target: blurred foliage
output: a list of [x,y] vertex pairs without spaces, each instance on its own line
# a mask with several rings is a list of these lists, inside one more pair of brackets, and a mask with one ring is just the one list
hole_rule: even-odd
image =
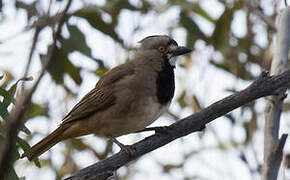
[[[4,75],[0,76],[0,80],[4,82],[0,88],[0,95],[1,99],[0,104],[0,144],[1,146],[2,142],[6,137],[6,132],[5,125],[8,123],[9,119],[9,106],[13,104],[15,101],[14,99],[16,95],[16,92],[18,84],[22,81],[30,81],[33,79],[31,78],[23,78],[18,80],[12,84],[9,88],[5,87],[6,85],[11,83],[9,82],[14,80],[12,78],[10,81],[11,75],[7,76],[6,80],[4,79]],[[26,119],[31,118],[42,115],[47,115],[47,111],[46,108],[40,105],[32,103],[25,115]],[[16,148],[20,148],[24,151],[25,151],[30,148],[30,146],[27,141],[22,138],[18,135],[16,138]],[[15,172],[14,168],[10,168],[10,173],[9,171],[8,179],[19,179],[16,173]],[[28,135],[32,134],[31,133],[28,128],[24,125],[22,125],[20,129],[20,132],[22,132]],[[20,158],[20,155],[18,151],[16,151],[13,157],[14,161]],[[41,166],[39,161],[38,158],[33,161],[36,166],[39,167]]]
[[[128,0],[108,0],[98,4],[91,3],[85,1],[78,1],[78,8],[71,10],[67,16],[68,20],[71,17],[86,21],[95,30],[110,38],[126,51],[130,49],[123,44],[124,41],[117,30],[122,12],[138,13],[144,16],[153,12],[157,16],[167,13],[172,7],[180,9],[176,16],[176,22],[169,25],[169,36],[174,29],[181,28],[185,31],[186,46],[193,47],[198,40],[205,43],[207,47],[212,47],[215,53],[221,54],[221,59],[210,56],[210,64],[217,69],[244,81],[256,79],[257,73],[252,72],[250,67],[254,65],[261,69],[269,69],[271,58],[270,47],[275,30],[262,20],[267,17],[270,21],[275,22],[277,15],[277,5],[273,4],[273,13],[265,13],[261,2],[253,3],[245,1],[231,1],[217,0],[224,10],[218,17],[213,17],[210,12],[202,8],[201,1],[178,0],[170,1],[157,1],[143,0],[133,3]],[[68,93],[75,92],[66,86],[65,75],[69,76],[76,85],[81,85],[83,80],[81,73],[84,69],[71,62],[70,55],[74,52],[80,53],[97,63],[98,67],[93,74],[101,77],[109,69],[102,60],[94,57],[91,49],[87,42],[86,34],[76,25],[69,20],[64,24],[68,34],[62,33],[57,43],[57,47],[53,54],[53,59],[47,70],[53,81],[64,88]],[[260,172],[258,159],[256,168],[250,167],[248,158],[244,149],[253,143],[253,136],[258,130],[257,122],[259,115],[255,107],[256,101],[240,108],[240,116],[229,114],[224,117],[230,122],[233,132],[235,127],[241,125],[247,137],[240,143],[230,137],[228,142],[223,142],[216,136],[218,144],[214,147],[225,151],[236,148],[240,153],[240,160],[248,166],[252,174],[256,174]],[[58,12],[50,10],[63,5],[64,1],[54,0],[50,1],[49,9],[39,1],[29,1],[15,0],[14,6],[16,11],[24,11],[27,16],[27,25],[25,31],[41,31],[55,28],[59,16]],[[76,151],[91,151],[98,159],[104,159],[112,150],[112,142],[107,143],[105,150],[98,152],[88,144],[84,143],[81,139],[75,139],[67,143],[64,154],[65,160],[60,169],[54,168],[50,157],[41,161],[42,165],[49,166],[55,171],[56,179],[61,179],[64,175],[69,174],[79,169],[73,157],[72,149]],[[14,100],[18,82],[10,85],[15,79],[9,71],[3,71],[5,78],[1,77],[1,83],[0,96],[3,97],[0,104],[0,114],[2,118],[0,126],[0,132],[3,139],[3,126],[6,122],[10,111],[8,107]],[[189,93],[183,89],[177,99],[180,108],[190,108],[194,113],[204,108],[202,98]],[[236,12],[244,12],[247,21],[246,34],[238,37],[233,31],[233,23]],[[49,116],[48,106],[32,103],[26,116],[26,120],[40,116]],[[185,156],[183,164],[160,164],[164,173],[169,173],[174,170],[184,168],[184,161],[197,152],[194,150]],[[33,136],[27,127],[23,126],[21,131],[29,135],[27,139],[17,137],[17,147],[24,150],[29,147],[28,140]],[[257,35],[255,27],[262,26],[266,33],[267,41],[266,45],[260,45],[257,41]],[[202,18],[204,22],[214,26],[213,33],[204,32],[196,17]],[[0,12],[4,20],[6,15],[2,10],[7,5],[0,0]],[[197,173],[194,177],[184,175],[184,179],[206,179]],[[40,53],[35,50],[35,54],[39,55],[42,63],[47,59],[47,54]],[[140,18],[133,33],[142,31]],[[9,179],[17,179],[16,172],[12,169]],[[283,111],[290,111],[290,103],[286,103]],[[195,64],[184,62],[184,68],[189,68]],[[251,114],[250,119],[243,119],[245,113]],[[215,133],[213,127],[205,130]],[[39,167],[40,163],[37,159],[34,163]],[[128,168],[127,173],[136,173]],[[16,152],[15,160],[19,158],[18,152]],[[235,89],[228,89],[227,91],[235,92]],[[203,133],[198,138],[204,138]],[[128,179],[128,174],[122,178]],[[169,112],[176,119],[178,117]],[[186,61],[191,60],[187,57]],[[95,42],[100,44],[103,42]]]

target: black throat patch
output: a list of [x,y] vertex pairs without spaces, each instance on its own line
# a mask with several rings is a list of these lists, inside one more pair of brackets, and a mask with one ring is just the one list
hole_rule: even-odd
[[156,81],[157,85],[157,97],[160,104],[165,105],[169,102],[170,102],[174,95],[175,88],[174,71],[174,67],[169,64],[169,61],[167,57],[164,57],[164,66],[162,71],[158,73],[158,76]]

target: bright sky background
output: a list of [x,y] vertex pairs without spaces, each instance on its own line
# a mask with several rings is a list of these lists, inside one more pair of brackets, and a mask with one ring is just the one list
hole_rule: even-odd
[[[140,158],[135,164],[139,172],[131,179],[146,180],[155,180],[181,179],[183,174],[200,174],[209,179],[219,179],[224,176],[231,180],[238,179],[257,179],[258,176],[251,177],[249,170],[237,157],[238,151],[230,150],[226,153],[213,148],[217,145],[217,139],[226,143],[232,132],[236,141],[240,141],[246,137],[242,127],[236,126],[234,130],[230,128],[229,122],[223,118],[221,118],[211,123],[207,128],[215,129],[216,135],[209,130],[201,142],[197,133],[186,136]],[[213,48],[205,45],[202,40],[195,43],[195,50],[191,56],[193,67],[187,70],[177,66],[176,71],[176,90],[175,97],[178,97],[181,88],[185,87],[188,93],[201,97],[202,106],[206,106],[230,94],[224,90],[234,88],[238,90],[245,88],[250,82],[240,81],[233,76],[210,65],[209,60],[210,56],[221,56],[213,52]],[[33,97],[33,101],[43,103],[49,101],[51,119],[48,123],[45,118],[36,118],[26,123],[30,130],[43,134],[32,139],[31,144],[36,143],[45,135],[57,127],[63,117],[89,90],[93,88],[98,79],[90,71],[97,69],[97,63],[78,53],[74,53],[70,55],[73,63],[88,70],[82,72],[83,82],[80,87],[75,86],[70,79],[66,78],[70,86],[75,88],[74,92],[79,92],[78,98],[74,100],[69,100],[67,107],[66,104],[65,93],[62,88],[54,84],[49,75],[45,75],[36,93]],[[5,5],[3,11],[7,16],[0,25],[0,43],[0,53],[1,57],[0,70],[9,70],[17,78],[22,77],[31,45],[33,32],[29,31],[23,32],[26,24],[26,15],[24,11],[14,12],[13,1],[3,0]],[[128,46],[138,46],[137,42],[148,35],[168,33],[167,28],[170,24],[176,22],[179,8],[173,7],[158,17],[155,13],[150,13],[145,16],[126,10],[122,11],[120,22],[117,31]],[[87,36],[86,40],[92,51],[93,57],[102,59],[108,66],[113,67],[125,61],[129,55],[117,44],[110,38],[91,28],[87,22],[76,18],[71,18],[70,22],[77,25]],[[17,162],[16,170],[19,176],[26,176],[28,180],[45,179],[54,179],[53,173],[46,167],[40,169],[33,166],[26,166],[29,162],[25,159]],[[163,163],[182,163],[184,152],[190,152],[199,148],[203,150],[197,156],[193,155],[186,161],[185,168],[173,171],[170,176],[163,173],[156,161]],[[246,20],[244,11],[238,11],[234,16],[232,27],[233,33],[242,38],[246,33]],[[201,5],[213,18],[218,18],[224,10],[223,6],[215,0],[202,0]],[[75,153],[74,157],[81,166],[85,167],[97,161],[93,154],[87,152]],[[41,33],[37,49],[37,53],[46,53],[48,44],[51,43],[50,32],[46,30]],[[64,160],[60,153],[64,148],[64,144],[60,143],[51,150],[53,154],[52,158],[54,162],[59,168]],[[133,144],[151,133],[144,133],[139,135],[133,134],[120,137],[120,141],[126,144]],[[104,140],[93,136],[85,136],[85,142],[92,144],[96,150],[104,148]],[[37,54],[35,52],[30,74],[35,78],[39,75],[41,65]],[[173,31],[173,37],[179,44],[184,45],[185,41],[185,32],[181,27]],[[212,34],[214,26],[205,22],[201,17],[193,17],[207,34]],[[193,113],[190,107],[180,111],[180,107],[174,102],[170,108],[180,116],[184,117]],[[261,46],[265,46],[267,42],[263,28],[257,27],[258,36],[256,40]],[[164,115],[151,126],[167,125],[174,122]],[[254,147],[262,153],[263,143],[262,132],[257,132],[255,139],[260,144]],[[133,35],[134,26],[140,22],[144,30]],[[265,100],[261,99],[257,105],[261,114],[264,112]],[[285,123],[286,115],[282,115],[281,131],[285,132],[282,126],[289,127],[289,122]],[[262,154],[247,153],[262,162]],[[257,75],[262,71],[256,67],[249,67]],[[290,145],[289,140],[285,147],[286,151],[290,152]],[[79,9],[78,3],[74,3],[72,9]],[[123,174],[126,169],[122,168],[118,171]],[[114,146],[114,152],[119,151],[118,147]],[[236,110],[234,114],[239,115],[240,111]],[[45,152],[44,157],[50,154]],[[101,5],[104,1],[98,1]],[[259,126],[264,125],[260,122]],[[134,0],[133,3],[139,3]]]

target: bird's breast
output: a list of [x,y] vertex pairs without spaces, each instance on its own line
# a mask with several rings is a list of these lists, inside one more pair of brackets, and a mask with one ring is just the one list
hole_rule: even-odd
[[158,72],[156,82],[156,95],[159,103],[163,105],[169,104],[174,95],[175,87],[174,75],[174,71],[173,67],[169,64],[168,60],[165,60],[165,64],[162,70],[163,71]]

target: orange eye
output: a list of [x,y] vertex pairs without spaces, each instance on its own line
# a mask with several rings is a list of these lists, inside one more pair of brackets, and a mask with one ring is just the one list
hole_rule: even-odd
[[158,51],[162,53],[163,53],[167,50],[166,49],[165,47],[161,45],[161,46],[158,47]]

